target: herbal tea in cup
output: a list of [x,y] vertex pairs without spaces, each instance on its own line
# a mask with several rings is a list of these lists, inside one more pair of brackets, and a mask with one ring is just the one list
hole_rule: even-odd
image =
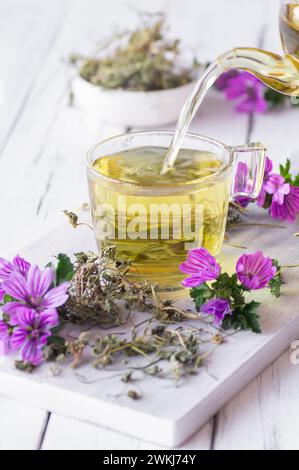
[[180,283],[184,276],[179,270],[179,266],[186,258],[187,251],[195,247],[205,246],[213,255],[220,254],[223,242],[229,201],[233,197],[240,196],[255,197],[259,194],[264,168],[265,149],[259,144],[231,148],[212,139],[192,134],[187,134],[174,166],[166,174],[161,174],[162,164],[173,134],[167,131],[151,131],[125,134],[108,139],[92,148],[88,155],[88,177],[92,214],[97,244],[99,249],[114,244],[117,248],[118,258],[132,260],[132,274],[135,278],[157,282],[162,290],[174,290],[180,287]]

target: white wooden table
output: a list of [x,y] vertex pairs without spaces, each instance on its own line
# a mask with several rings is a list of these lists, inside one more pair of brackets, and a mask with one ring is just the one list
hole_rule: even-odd
[[[70,108],[68,101],[68,83],[71,75],[65,61],[71,51],[89,51],[98,38],[106,34],[120,21],[124,27],[134,24],[135,17],[128,9],[126,1],[117,0],[0,0],[0,160],[1,256],[7,256],[38,237],[62,219],[61,209],[79,207],[88,198],[84,170],[84,159],[87,148],[103,138],[124,130],[94,120],[75,106]],[[291,364],[288,350],[228,404],[206,426],[184,445],[184,449],[299,449],[298,421],[299,409],[299,368]],[[272,50],[279,50],[277,0],[216,0],[209,2],[202,0],[136,0],[131,3],[148,10],[163,10],[167,12],[171,30],[194,48],[203,60],[209,60],[233,46],[262,45]],[[0,449],[152,449],[153,445],[115,432],[61,416],[20,403],[1,395],[0,389]],[[192,129],[231,144],[262,140],[269,149],[269,156],[277,163],[289,156],[299,166],[298,109],[287,109],[252,118],[235,114],[231,104],[209,95]]]

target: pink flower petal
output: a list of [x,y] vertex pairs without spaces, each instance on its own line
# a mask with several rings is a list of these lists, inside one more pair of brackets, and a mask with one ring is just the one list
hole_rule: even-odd
[[11,340],[11,343],[14,349],[18,349],[22,347],[27,338],[28,332],[25,328],[18,328],[14,329]]
[[22,357],[23,361],[28,362],[34,365],[39,365],[42,361],[42,346],[39,342],[38,340],[32,339],[26,341],[22,351]]
[[10,316],[10,320],[9,320],[11,324],[15,324],[18,313],[22,310],[26,309],[30,311],[32,310],[32,309],[19,302],[10,302],[2,306],[2,308],[3,312]]
[[236,266],[236,270],[237,276],[239,280],[246,288],[251,289],[260,289],[265,287],[274,276],[276,273],[276,269],[271,258],[265,257],[261,251],[257,251],[256,253],[250,254],[243,254],[237,262]]
[[13,268],[21,273],[21,274],[26,275],[30,267],[31,266],[29,262],[17,255],[13,260],[12,263]]
[[46,312],[42,312],[39,317],[39,328],[44,330],[45,329],[52,328],[58,324],[59,323],[57,310],[52,309],[54,310],[49,310]]
[[6,260],[2,258],[0,258],[0,280],[5,280],[9,278],[13,270],[12,264]]
[[58,307],[62,305],[67,301],[68,297],[67,291],[68,287],[68,283],[66,282],[50,290],[45,296],[41,304],[41,308],[46,309],[54,308]]
[[18,311],[17,318],[18,325],[25,328],[29,326],[32,327],[33,327],[35,323],[35,319],[37,318],[37,315],[33,310],[29,310],[31,309],[24,307],[26,308],[23,308]]
[[28,281],[28,289],[31,297],[36,299],[44,296],[49,289],[54,279],[54,272],[52,268],[47,268],[42,272],[36,265],[32,265],[29,270],[27,279]]
[[26,301],[28,296],[27,289],[26,281],[24,277],[19,273],[17,272],[13,272],[15,273],[12,273],[8,280],[4,281],[2,284],[2,289],[4,289],[5,293],[13,297],[14,298],[19,300]]

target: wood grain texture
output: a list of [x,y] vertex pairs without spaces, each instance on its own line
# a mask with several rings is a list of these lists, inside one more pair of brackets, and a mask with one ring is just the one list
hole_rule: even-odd
[[43,431],[46,425],[48,417],[48,413],[32,406],[30,406],[4,396],[0,396],[0,450],[12,450],[16,449],[21,450],[26,450],[39,449],[42,444],[43,438]]
[[[70,450],[81,449],[86,450],[116,450],[120,449],[133,450],[156,450],[165,449],[165,447],[158,446],[111,430],[85,423],[69,418],[62,417],[53,413],[49,422],[42,448],[44,450],[61,450],[65,449]],[[201,450],[209,450],[211,445],[211,439],[213,423],[211,420],[198,432],[182,446],[176,449]]]

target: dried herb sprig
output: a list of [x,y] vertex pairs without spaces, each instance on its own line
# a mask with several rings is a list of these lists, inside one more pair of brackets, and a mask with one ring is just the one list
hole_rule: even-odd
[[[96,325],[100,327],[118,325],[126,322],[130,313],[133,308],[143,311],[151,311],[154,318],[163,321],[180,321],[185,318],[198,318],[197,314],[178,308],[172,300],[162,300],[156,291],[156,286],[147,282],[137,282],[131,278],[132,270],[130,261],[122,261],[117,259],[115,245],[101,250],[99,254],[90,252],[75,254],[75,261],[72,267],[72,276],[68,288],[69,300],[60,308],[59,312],[62,319],[76,323]],[[66,263],[67,256],[63,259]]]
[[[64,357],[75,368],[79,367],[82,362],[88,362],[97,370],[116,371],[121,380],[126,383],[133,381],[132,374],[138,371],[142,373],[141,377],[150,376],[162,379],[166,378],[173,379],[177,382],[185,376],[196,374],[204,359],[216,349],[224,340],[224,336],[218,332],[212,331],[210,327],[203,322],[201,327],[194,327],[184,322],[179,325],[168,325],[156,321],[152,325],[153,319],[149,318],[144,329],[138,333],[134,328],[128,331],[128,336],[124,338],[122,334],[117,333],[104,335],[95,334],[93,338],[90,334],[83,338],[81,333],[78,339],[71,342],[66,342],[67,347]],[[90,383],[89,379],[85,379],[80,373],[79,378]],[[90,381],[102,380],[102,376]],[[209,342],[213,347],[206,347]],[[62,362],[59,356],[58,363]]]
[[134,32],[119,32],[99,47],[95,56],[87,57],[76,54],[71,55],[70,62],[79,66],[79,75],[90,83],[112,89],[121,88],[129,90],[149,91],[173,88],[188,83],[193,79],[194,69],[178,66],[178,59],[181,55],[179,39],[170,40],[166,38],[164,31],[165,23],[165,15],[161,13],[149,13],[141,12],[138,19],[140,26]]
[[133,306],[140,309],[151,309],[153,305],[150,299],[152,295],[152,289],[150,284],[146,282],[142,283],[136,283],[130,280],[129,273],[131,269],[131,263],[128,261],[119,261],[116,257],[116,247],[109,247],[102,250],[99,254],[90,252],[86,253],[75,253],[74,274],[70,281],[68,290],[69,298],[65,305],[60,310],[61,317],[74,323],[88,323],[93,325],[106,326],[110,326],[122,323],[124,321],[121,315],[124,310],[129,311]]

